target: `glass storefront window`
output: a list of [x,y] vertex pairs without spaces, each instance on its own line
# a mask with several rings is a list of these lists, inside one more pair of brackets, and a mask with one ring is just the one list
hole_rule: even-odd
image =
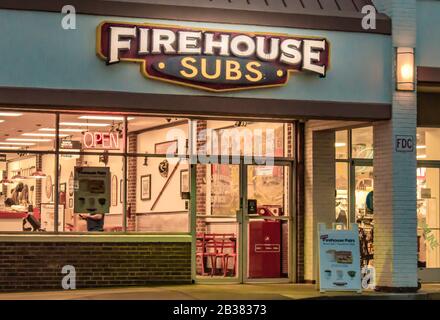
[[238,166],[223,164],[213,164],[208,166],[208,169],[210,166],[210,172],[207,172],[207,176],[210,176],[211,204],[211,214],[221,216],[230,215],[235,216],[240,206],[239,189],[239,170]]
[[336,131],[335,134],[335,158],[338,159],[347,159],[348,157],[348,130],[344,130],[340,131]]
[[[240,208],[240,194],[239,165],[219,164],[196,164],[196,235],[197,239],[196,246],[196,268],[198,278],[206,278],[210,279],[219,277],[226,278],[234,278],[238,277],[238,271],[240,267],[238,253],[240,240],[239,225],[237,219],[237,215]],[[228,253],[231,259],[224,260],[220,257],[222,253]]]
[[373,126],[363,127],[337,131],[335,133],[335,158],[336,162],[335,167],[335,222],[344,224],[347,229],[349,223],[357,223],[359,228],[361,257],[361,266],[373,265],[374,261],[373,238],[374,221],[373,216],[373,191],[374,187],[373,174]]
[[190,171],[189,162],[185,157],[188,153],[188,136],[189,126],[187,118],[171,118],[157,117],[133,116],[128,118],[128,152],[137,156],[128,156],[127,197],[128,210],[127,215],[127,231],[144,233],[151,232],[189,232],[189,213]]
[[37,231],[41,230],[48,231],[54,231],[54,203],[53,205],[54,194],[55,156],[50,154],[45,155],[37,154],[23,154],[7,153],[5,162],[0,162],[1,174],[0,217],[0,231]]
[[[124,161],[122,156],[82,154],[84,155],[72,154],[63,154],[59,156],[59,211],[61,227],[59,229],[60,232],[89,232],[93,231],[116,232],[123,232],[123,216],[124,214],[122,194],[123,196],[123,183],[121,183],[124,173]],[[75,192],[74,171],[82,168],[106,168],[109,172],[109,196],[83,194],[81,186],[76,194]],[[84,202],[85,207],[91,210],[95,209],[99,210],[101,206],[108,207],[108,213],[104,214],[94,214],[93,211],[85,212],[74,212],[74,205],[82,205],[79,201]],[[77,200],[75,204],[75,196]]]
[[60,115],[59,129],[60,131],[60,150],[69,151],[71,145],[75,152],[80,151],[94,153],[98,152],[109,153],[123,153],[125,146],[125,136],[124,117],[120,115],[98,114],[64,114]]
[[374,247],[374,219],[373,196],[374,184],[373,167],[369,166],[355,166],[355,207],[356,223],[358,223],[360,234],[361,264],[362,266],[367,265],[373,265]]
[[373,159],[373,127],[369,126],[371,127],[367,127],[352,129],[352,158],[363,159]]
[[[188,194],[190,190],[189,175],[190,174],[188,160],[186,159],[152,156],[147,157],[130,157],[128,160],[129,166],[127,183],[128,187],[127,201],[130,208],[127,218],[127,231],[134,232],[189,232],[189,199]],[[135,173],[130,168],[132,164],[137,165]],[[136,195],[129,190],[136,190]]]
[[417,160],[440,160],[440,128],[417,128]]
[[229,155],[238,156],[271,157],[292,157],[293,153],[293,142],[286,137],[293,137],[293,126],[290,124],[265,122],[229,121],[213,121],[209,120],[206,124],[206,128],[202,129],[204,131],[199,131],[199,141],[202,140],[206,141],[206,153],[209,155]]
[[417,234],[418,240],[418,266],[425,268],[440,268],[440,217],[439,208],[440,186],[440,169],[436,168],[417,168],[417,214],[418,230]]
[[349,220],[349,193],[348,184],[349,186],[348,179],[348,162],[336,162],[336,181],[335,179],[336,187],[336,202],[335,207],[336,211],[335,222],[344,224],[347,229]]
[[[187,118],[163,117],[78,112],[64,113],[38,113],[16,112],[4,116],[5,120],[0,125],[0,130],[5,138],[0,139],[0,153],[6,153],[5,162],[1,162],[2,191],[3,201],[9,205],[4,211],[17,211],[15,206],[20,206],[22,215],[18,222],[30,216],[36,218],[39,231],[85,233],[94,231],[107,232],[190,232],[190,199],[189,122]],[[193,139],[198,149],[203,143],[209,154],[219,154],[261,157],[293,157],[293,144],[294,128],[291,123],[282,123],[197,120],[197,131]],[[236,214],[240,207],[239,186],[240,167],[229,163],[206,163],[204,180],[194,182],[198,193],[204,184],[207,189],[205,211],[209,218],[232,219],[236,222]],[[280,167],[268,167],[264,165],[249,173],[250,181],[268,188],[284,188],[287,180]],[[260,202],[286,206],[284,193],[268,193],[264,195],[253,185],[248,185],[249,189]],[[0,210],[0,231],[37,231],[27,224],[25,230],[20,223],[12,226],[1,219],[9,215],[3,215]],[[204,130],[206,139],[200,139],[200,133]],[[216,234],[217,230],[217,224],[212,231]],[[60,136],[55,136],[58,127]],[[37,210],[29,215],[28,210]],[[8,199],[14,195],[14,202]]]
[[[56,119],[54,114],[7,111],[0,110],[0,150],[8,151],[19,150],[24,152],[27,151],[53,151],[55,148],[55,127]],[[64,132],[60,132],[60,137],[67,137],[68,134]]]

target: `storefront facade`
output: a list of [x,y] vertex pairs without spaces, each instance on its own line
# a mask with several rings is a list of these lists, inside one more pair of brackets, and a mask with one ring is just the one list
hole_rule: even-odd
[[[365,263],[376,268],[376,286],[379,290],[416,291],[419,276],[436,282],[436,247],[419,249],[438,232],[435,189],[438,160],[434,154],[421,159],[421,150],[434,150],[435,122],[423,122],[436,104],[438,55],[423,26],[440,10],[436,1],[405,1],[406,6],[388,6],[378,2],[376,29],[363,29],[361,8],[371,2],[332,1],[318,7],[314,1],[304,1],[306,8],[275,1],[253,4],[202,2],[196,7],[190,2],[141,1],[135,4],[117,0],[96,4],[71,1],[76,10],[76,29],[63,29],[62,3],[44,4],[37,1],[19,3],[0,2],[0,16],[5,34],[0,45],[3,63],[0,69],[0,109],[3,201],[10,199],[0,213],[0,291],[60,288],[65,265],[75,266],[78,287],[138,285],[161,282],[317,282],[317,223],[357,222],[368,228],[374,225],[374,241],[366,241]],[[394,68],[397,47],[416,48],[419,92],[395,90]],[[104,174],[102,185],[93,184],[82,196],[79,182],[82,174]],[[400,152],[394,147],[397,137],[417,137],[418,151]],[[416,205],[430,211],[428,226],[417,222]],[[106,212],[99,223],[84,214]],[[374,187],[374,204],[364,201]],[[423,269],[417,277],[417,260]],[[374,243],[374,258],[369,250]]]

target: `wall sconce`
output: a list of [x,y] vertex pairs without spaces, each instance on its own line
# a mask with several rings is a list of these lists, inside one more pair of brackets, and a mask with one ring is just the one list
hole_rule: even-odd
[[[148,157],[146,156],[145,155],[144,160],[143,166],[147,167],[148,165]],[[144,152],[147,154],[148,154],[148,151]]]
[[105,165],[106,166],[107,166],[109,159],[108,152],[106,149],[103,154],[99,156],[99,161],[100,163],[104,163]]
[[398,47],[396,50],[396,89],[399,91],[415,91],[415,75],[414,48],[404,47]]

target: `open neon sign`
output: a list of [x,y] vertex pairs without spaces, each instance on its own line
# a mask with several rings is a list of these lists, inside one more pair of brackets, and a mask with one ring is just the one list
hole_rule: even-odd
[[85,132],[83,136],[83,145],[85,149],[95,149],[116,150],[120,150],[120,143],[119,134],[116,132]]

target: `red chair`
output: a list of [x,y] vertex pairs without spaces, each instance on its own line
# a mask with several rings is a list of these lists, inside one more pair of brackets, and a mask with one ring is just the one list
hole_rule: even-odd
[[220,258],[221,267],[223,276],[227,275],[229,260],[231,257],[233,260],[233,273],[235,276],[236,268],[236,260],[237,256],[236,249],[236,238],[235,234],[214,234],[215,241],[216,247],[216,254],[211,258],[213,263],[216,268],[217,262]]
[[208,239],[204,233],[198,233],[196,237],[196,260],[198,257],[201,261],[201,275],[205,275],[205,260],[206,254],[205,256],[206,250],[205,246],[206,242],[207,238]]
[[205,252],[204,256],[210,259],[211,265],[211,276],[214,276],[217,265],[218,259],[220,259],[221,263],[221,267],[223,270],[223,258],[224,254],[223,252],[224,240],[220,235],[220,238],[218,234],[209,234],[211,235],[206,235],[205,242]]
[[206,274],[205,269],[205,258],[209,259],[211,266],[210,276],[214,276],[216,272],[218,262],[220,261],[220,269],[225,277],[227,274],[229,259],[233,258],[233,272],[235,275],[236,269],[236,261],[237,257],[236,246],[236,238],[235,234],[204,234],[202,233],[197,235],[196,246],[196,258],[201,259],[202,276]]
[[233,260],[233,275],[234,277],[236,273],[237,257],[238,256],[236,248],[237,243],[235,234],[228,234],[230,235],[225,235],[225,241],[223,245],[223,252],[225,253],[223,257],[223,273],[226,278],[227,275],[228,267],[230,259],[232,258]]

